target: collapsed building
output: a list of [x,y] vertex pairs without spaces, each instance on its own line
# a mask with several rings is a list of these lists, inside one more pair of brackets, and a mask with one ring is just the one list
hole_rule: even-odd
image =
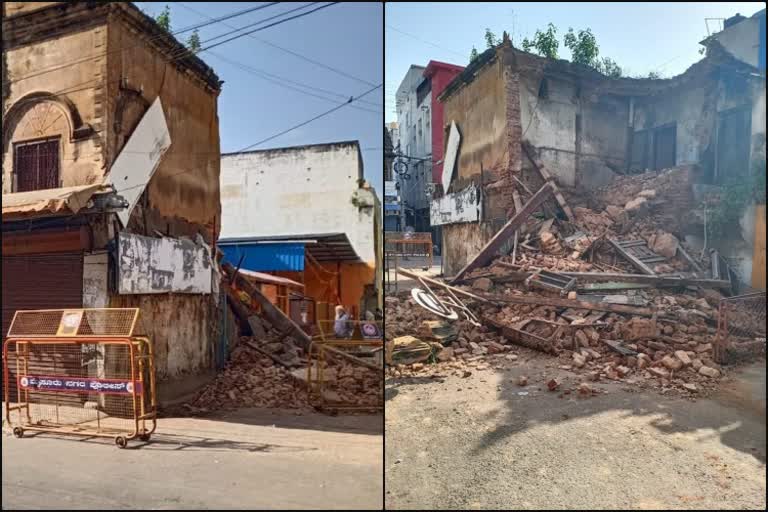
[[234,331],[224,332],[219,271],[212,252],[220,226],[218,98],[222,84],[214,71],[130,2],[4,2],[3,9],[2,303],[2,326],[4,338],[15,312],[21,309],[140,307],[144,329],[155,344],[157,377],[162,381],[161,398],[213,369],[217,345],[227,344]]
[[[415,285],[408,296],[399,292],[397,280],[387,299],[386,332],[390,376],[399,377],[448,370],[465,377],[472,373],[467,368],[497,368],[543,353],[559,359],[559,369],[577,374],[578,388],[562,390],[588,396],[595,391],[591,383],[605,379],[694,395],[713,389],[730,364],[765,356],[765,197],[765,140],[765,53],[764,44],[765,10],[752,18],[727,23],[726,30],[704,41],[708,55],[678,77],[662,80],[609,78],[588,67],[542,58],[513,48],[506,34],[502,43],[480,55],[437,98],[445,104],[446,160],[431,207],[431,224],[443,226],[443,281],[401,267],[397,272]],[[730,182],[749,183],[762,179],[762,197],[757,189],[734,231],[741,228],[738,245],[725,240],[701,240],[707,228],[701,225],[702,196]],[[724,36],[736,27],[749,43]],[[562,384],[554,378],[542,382],[552,392]]]
[[[497,232],[514,209],[513,190],[522,188],[517,180],[535,192],[543,180],[522,147],[528,142],[560,186],[578,193],[608,184],[618,175],[690,165],[691,199],[711,185],[719,185],[733,175],[748,176],[751,161],[765,157],[765,69],[759,70],[758,41],[761,17],[764,28],[765,12],[761,12],[722,33],[745,24],[737,43],[723,36],[704,40],[708,55],[677,77],[659,80],[606,77],[592,68],[559,60],[547,59],[513,48],[509,40],[483,53],[450,83],[438,99],[444,103],[446,132],[457,131],[447,142],[446,162],[455,157],[455,169],[445,167],[441,181],[443,186],[432,204],[432,225],[443,225],[443,263],[446,275],[454,275]],[[738,268],[744,280],[750,282],[753,228],[747,236],[749,247],[732,248],[729,256],[742,258]],[[696,228],[685,234],[701,235],[702,229]]]

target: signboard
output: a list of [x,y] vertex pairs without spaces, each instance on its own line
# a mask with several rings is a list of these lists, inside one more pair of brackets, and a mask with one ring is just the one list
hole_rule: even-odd
[[49,376],[28,375],[19,377],[18,384],[20,389],[32,391],[75,392],[115,394],[141,395],[143,391],[141,382],[134,382],[130,380],[83,378],[60,376]]
[[61,319],[56,336],[76,336],[82,319],[83,314],[83,310],[73,310],[71,311],[64,311]]
[[385,197],[388,196],[392,196],[396,197],[398,194],[396,181],[385,181],[385,189],[384,187],[385,193]]
[[437,199],[433,200],[430,204],[430,222],[432,226],[471,222],[477,222],[481,219],[482,213],[482,206],[481,195],[479,189],[474,183],[464,189],[454,193],[445,195]]
[[454,168],[456,164],[461,136],[455,123],[452,120],[444,159],[444,164],[442,174],[442,183],[444,193],[447,193],[453,177]]
[[158,97],[143,117],[111,167],[109,175],[118,195],[122,196],[128,202],[129,207],[118,212],[118,216],[123,226],[127,226],[131,213],[138,202],[148,183],[151,179],[165,153],[172,143],[161,101]]
[[142,294],[175,293],[209,294],[212,288],[212,261],[209,247],[202,240],[199,245],[189,240],[166,238],[153,238],[122,232],[118,236],[118,294]]

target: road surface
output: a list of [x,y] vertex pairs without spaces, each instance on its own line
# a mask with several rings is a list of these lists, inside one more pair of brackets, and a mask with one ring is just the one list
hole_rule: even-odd
[[381,416],[331,417],[320,415],[295,416],[290,413],[246,410],[216,419],[164,419],[149,443],[133,442],[124,450],[117,449],[111,440],[88,440],[40,435],[18,439],[6,434],[2,439],[2,509],[9,509],[296,509],[381,509],[383,497]]

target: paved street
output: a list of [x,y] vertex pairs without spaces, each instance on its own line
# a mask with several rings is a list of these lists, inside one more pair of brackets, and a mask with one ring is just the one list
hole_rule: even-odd
[[387,383],[386,430],[386,505],[389,510],[438,509],[511,509],[552,510],[557,509],[764,510],[766,505],[765,438],[765,361],[737,372],[712,398],[693,401],[664,396],[650,391],[632,392],[620,384],[603,382],[594,385],[607,393],[585,399],[558,396],[547,391],[543,380],[534,378],[525,389],[514,384],[521,371],[532,376],[541,370],[553,372],[544,365],[515,366],[506,371],[476,371],[469,377],[390,379]]
[[331,417],[320,415],[295,416],[291,413],[245,410],[217,419],[166,419],[161,421],[158,432],[149,443],[132,442],[126,450],[117,449],[110,440],[88,440],[37,435],[18,439],[6,434],[2,439],[2,509],[381,509],[383,497],[381,416]]

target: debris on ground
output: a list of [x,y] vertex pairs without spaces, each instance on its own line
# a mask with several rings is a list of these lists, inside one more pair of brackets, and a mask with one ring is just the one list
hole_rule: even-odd
[[[691,256],[680,235],[684,221],[678,212],[686,210],[689,168],[682,167],[617,178],[608,186],[581,197],[552,197],[552,191],[543,186],[454,278],[443,282],[399,272],[418,281],[434,295],[452,301],[461,297],[470,313],[451,320],[440,319],[405,294],[386,297],[386,339],[420,335],[423,343],[431,346],[430,355],[420,360],[420,371],[402,362],[390,363],[389,375],[397,377],[448,371],[465,377],[474,370],[524,364],[529,357],[556,358],[559,367],[577,375],[585,385],[567,389],[585,397],[592,393],[590,383],[604,379],[697,397],[715,389],[727,369],[715,362],[719,300],[735,292],[727,270],[719,271],[706,254]],[[540,207],[545,212],[569,203],[574,220],[551,217],[537,223],[531,215]],[[529,229],[513,255],[499,255],[499,248],[511,239],[512,231]],[[556,378],[535,379],[554,391],[561,386]],[[753,328],[764,337],[765,325]],[[517,380],[519,386],[528,384],[528,377]],[[434,336],[437,328],[451,335]]]

